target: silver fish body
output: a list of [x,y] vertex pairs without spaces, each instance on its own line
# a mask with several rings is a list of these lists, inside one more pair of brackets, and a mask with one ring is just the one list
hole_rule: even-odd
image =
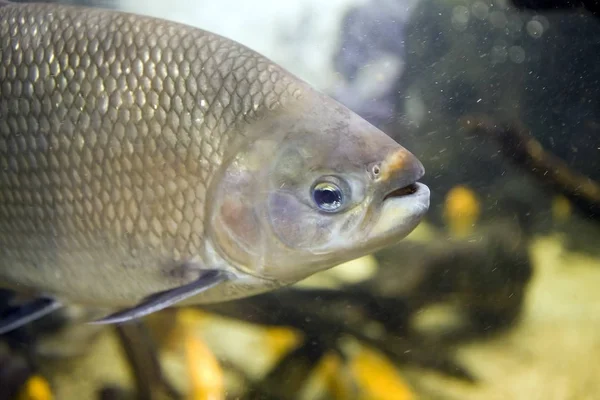
[[428,188],[415,182],[425,170],[412,154],[349,110],[310,87],[264,57],[235,42],[197,28],[158,19],[107,10],[50,4],[9,4],[0,7],[0,285],[81,304],[108,307],[128,307],[149,296],[194,282],[206,271],[225,271],[228,279],[185,301],[192,303],[210,302],[246,296],[295,282],[314,273],[400,240],[416,226],[430,204]]

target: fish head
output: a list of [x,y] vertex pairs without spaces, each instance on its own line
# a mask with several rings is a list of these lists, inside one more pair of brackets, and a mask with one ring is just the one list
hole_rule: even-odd
[[424,175],[424,167],[416,157],[387,135],[342,105],[318,92],[311,92],[296,103],[251,123],[244,130],[245,143],[231,155],[210,190],[209,230],[216,250],[242,273],[280,282],[295,282],[315,273],[396,243],[405,237],[417,226],[429,207],[429,188],[416,181]]

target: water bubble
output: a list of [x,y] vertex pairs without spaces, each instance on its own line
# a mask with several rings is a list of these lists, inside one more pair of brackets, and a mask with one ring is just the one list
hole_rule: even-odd
[[494,0],[494,2],[498,9],[499,9],[503,10],[508,8],[508,1],[506,0]]
[[530,36],[536,39],[540,38],[543,34],[544,30],[543,26],[541,22],[537,20],[532,20],[527,23],[526,28],[527,31]]
[[458,30],[462,30],[466,29],[469,20],[470,14],[469,9],[464,6],[460,5],[453,8],[451,21],[454,28]]
[[518,64],[522,63],[525,59],[525,52],[523,48],[519,46],[511,46],[508,51],[508,55],[511,61],[517,64]]
[[492,25],[496,28],[501,29],[505,28],[505,27],[507,23],[507,18],[504,12],[500,11],[494,11],[489,14],[489,19]]
[[523,21],[519,15],[511,15],[508,21],[507,27],[510,33],[514,36],[519,36],[522,30],[523,25]]
[[472,5],[471,10],[472,12],[475,17],[481,20],[483,20],[487,18],[489,11],[489,6],[481,1],[477,1]]
[[545,16],[541,15],[536,15],[532,17],[531,20],[535,21],[539,21],[542,25],[544,29],[544,31],[548,30],[550,26],[550,22],[549,21]]

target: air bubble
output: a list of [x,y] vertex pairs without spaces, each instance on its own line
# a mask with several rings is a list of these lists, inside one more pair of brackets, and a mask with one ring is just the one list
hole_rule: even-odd
[[520,36],[522,30],[523,24],[523,22],[520,16],[516,15],[512,15],[509,19],[508,22],[507,27],[510,33],[515,37]]
[[483,20],[487,18],[489,11],[489,6],[481,1],[477,1],[472,5],[471,10],[472,14],[477,18],[481,20]]
[[490,21],[493,26],[498,29],[504,29],[508,21],[506,16],[504,12],[500,11],[494,11],[490,13],[489,18]]
[[527,23],[526,28],[527,31],[530,36],[536,39],[540,38],[543,34],[544,32],[544,28],[541,22],[537,20],[532,20]]
[[452,17],[451,21],[454,28],[458,30],[465,30],[467,26],[469,20],[470,14],[469,9],[464,6],[460,5],[453,8]]
[[503,10],[508,8],[508,1],[506,0],[494,0],[494,2],[497,7],[498,8]]

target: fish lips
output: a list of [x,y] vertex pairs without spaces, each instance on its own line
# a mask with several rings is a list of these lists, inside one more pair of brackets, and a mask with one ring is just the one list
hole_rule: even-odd
[[414,230],[428,210],[430,205],[430,190],[426,185],[417,181],[424,176],[424,169],[420,162],[415,162],[412,167],[407,170],[395,179],[389,181],[382,189],[379,194],[380,203],[380,209],[369,235],[373,241],[399,241]]
[[418,182],[416,182],[405,187],[394,190],[385,196],[382,202],[381,209],[378,218],[371,231],[371,236],[386,236],[384,237],[396,236],[401,239],[410,233],[418,224],[429,208],[430,202],[430,191],[427,186]]

